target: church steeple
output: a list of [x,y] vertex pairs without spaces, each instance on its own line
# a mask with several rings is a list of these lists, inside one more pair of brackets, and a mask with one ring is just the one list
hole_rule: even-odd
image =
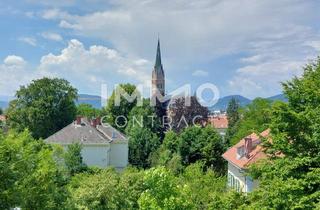
[[158,69],[162,68],[161,57],[160,44],[160,40],[158,39],[157,51],[156,55],[155,68],[160,68]]
[[157,48],[155,64],[154,68],[152,72],[152,92],[154,96],[158,91],[163,97],[165,94],[165,79],[164,72],[161,60],[160,41],[158,37],[158,39]]

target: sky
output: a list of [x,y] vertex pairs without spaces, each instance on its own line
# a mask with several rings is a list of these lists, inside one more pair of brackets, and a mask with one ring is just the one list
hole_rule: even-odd
[[166,91],[169,93],[183,85],[190,84],[194,92],[203,83],[213,83],[218,87],[221,96],[239,94],[249,98],[267,97],[281,93],[281,82],[286,81],[295,76],[300,76],[305,65],[315,59],[320,53],[320,1],[314,0],[222,0],[79,0],[22,0],[18,1],[2,0],[0,4],[0,95],[13,95],[20,86],[28,84],[32,80],[44,77],[57,77],[66,79],[81,93],[101,95],[101,84],[106,84],[109,91],[117,83],[128,83],[149,85],[156,54],[157,40],[160,36],[162,59],[166,80]]

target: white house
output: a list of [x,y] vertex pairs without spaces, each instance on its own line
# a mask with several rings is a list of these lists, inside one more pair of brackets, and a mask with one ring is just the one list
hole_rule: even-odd
[[267,157],[261,144],[261,138],[268,137],[270,132],[269,129],[264,131],[259,135],[253,133],[241,140],[235,145],[227,150],[222,157],[228,161],[228,186],[234,189],[239,192],[250,192],[258,186],[258,181],[253,179],[246,174],[248,166],[258,161]]
[[77,120],[67,126],[61,130],[52,135],[45,140],[48,143],[62,145],[66,149],[68,145],[76,142],[82,144],[82,151],[81,151],[84,163],[85,163],[89,166],[97,166],[103,168],[111,166],[117,169],[122,169],[128,165],[128,139],[121,133],[114,128],[110,126],[105,126],[101,124],[100,118],[97,118],[89,121],[89,120],[85,118],[77,117]]

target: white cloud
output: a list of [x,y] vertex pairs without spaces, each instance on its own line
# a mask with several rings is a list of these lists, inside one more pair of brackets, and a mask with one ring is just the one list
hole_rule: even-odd
[[316,58],[318,52],[316,43],[307,41],[308,40],[320,40],[320,34],[315,33],[310,27],[291,27],[291,30],[286,33],[284,33],[276,37],[268,37],[261,41],[252,42],[247,51],[253,55],[239,59],[244,65],[235,71],[234,76],[229,79],[229,87],[231,92],[241,94],[252,98],[258,96],[266,97],[280,93],[281,87],[281,83],[290,79],[294,76],[300,76],[303,70],[303,66],[311,60]]
[[146,84],[150,82],[150,76],[146,73],[150,72],[147,60],[139,58],[133,58],[124,56],[117,51],[100,45],[92,45],[87,50],[81,41],[74,39],[69,41],[68,46],[62,50],[60,54],[56,55],[51,53],[42,57],[39,66],[39,71],[46,72],[56,76],[61,76],[69,80],[77,87],[83,87],[91,91],[99,92],[101,83],[105,83],[111,86],[117,83],[128,81],[136,83],[142,83]]
[[45,32],[41,33],[41,36],[46,39],[56,41],[62,41],[63,39],[61,35],[57,33],[49,32]]
[[206,71],[202,70],[197,70],[193,72],[192,75],[192,76],[201,77],[205,77],[209,75],[210,74]]
[[6,57],[3,62],[6,66],[23,66],[27,63],[26,62],[22,57],[14,55],[10,55]]
[[31,37],[21,37],[17,39],[22,42],[23,42],[32,46],[36,46],[37,44],[37,40],[35,38]]
[[82,27],[78,24],[72,24],[68,22],[65,20],[61,20],[59,24],[60,27],[63,28],[69,29],[80,30],[81,28]]
[[0,65],[1,80],[0,81],[0,95],[10,96],[14,95],[16,90],[22,85],[26,85],[28,83],[33,79],[42,77],[43,75],[39,74],[39,72],[30,70],[28,64],[25,60],[25,59],[19,56],[13,55],[8,55],[3,61]]
[[29,66],[28,62],[21,57],[16,55],[10,55],[6,57],[0,65],[1,78],[0,83],[0,95],[13,95],[16,90],[22,85],[28,84],[31,80],[43,77],[43,76],[64,78],[71,82],[74,87],[79,88],[79,92],[91,92],[96,94],[100,94],[101,84],[107,84],[110,91],[116,83],[122,83],[127,82],[136,83],[142,83],[145,85],[150,85],[150,75],[151,69],[150,62],[142,58],[138,58],[125,56],[113,49],[100,45],[93,45],[86,48],[83,43],[75,39],[68,41],[68,45],[57,54],[50,53],[41,57],[40,61],[38,66]]

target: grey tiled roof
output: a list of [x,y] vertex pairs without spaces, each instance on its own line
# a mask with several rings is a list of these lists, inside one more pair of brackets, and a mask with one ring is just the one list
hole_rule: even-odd
[[[126,140],[126,138],[122,135],[115,129],[113,127],[100,129],[101,125],[98,125],[97,128],[93,127],[87,119],[81,118],[81,125],[78,125],[74,122],[70,124],[61,130],[52,135],[44,140],[49,143],[67,144],[71,144],[76,142],[84,144],[107,144],[113,141],[122,140]],[[112,135],[112,131],[115,133]],[[114,137],[114,139],[111,138]]]
[[121,141],[125,141],[128,139],[123,135],[125,134],[123,134],[114,128],[110,126],[97,125],[97,130],[104,134],[106,137],[112,141],[118,142]]

